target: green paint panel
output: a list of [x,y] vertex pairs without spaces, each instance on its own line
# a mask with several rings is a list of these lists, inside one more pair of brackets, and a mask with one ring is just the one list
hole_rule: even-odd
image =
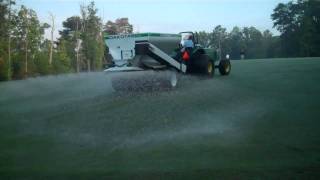
[[214,61],[217,61],[218,60],[217,51],[211,48],[204,48],[205,53]]

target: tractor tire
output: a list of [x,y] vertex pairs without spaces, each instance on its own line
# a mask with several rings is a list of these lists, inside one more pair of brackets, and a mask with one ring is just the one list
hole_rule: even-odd
[[212,78],[214,76],[215,72],[215,68],[214,63],[210,58],[209,56],[205,55],[201,55],[199,58],[199,59],[201,63],[201,73],[205,75],[210,78]]
[[231,65],[230,60],[221,60],[219,64],[219,71],[221,75],[225,76],[230,74],[231,70]]

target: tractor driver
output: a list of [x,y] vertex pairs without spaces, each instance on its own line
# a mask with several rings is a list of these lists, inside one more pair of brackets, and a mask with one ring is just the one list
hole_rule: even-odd
[[188,34],[190,35],[187,35],[184,37],[183,38],[181,41],[181,43],[182,47],[187,48],[194,48],[194,44],[192,35]]
[[182,59],[181,59],[186,65],[188,70],[191,64],[190,60],[191,53],[194,47],[193,35],[191,34],[185,34],[187,35],[183,36],[180,44],[182,48],[183,49],[181,49],[179,54]]

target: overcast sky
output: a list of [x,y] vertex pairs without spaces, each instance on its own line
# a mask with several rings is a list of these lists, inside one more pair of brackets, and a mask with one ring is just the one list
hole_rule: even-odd
[[[99,9],[98,14],[104,21],[111,20],[122,17],[128,17],[131,24],[134,24],[134,31],[143,32],[152,32],[175,33],[183,31],[201,31],[199,30],[211,31],[217,25],[221,25],[231,30],[233,26],[254,26],[261,30],[269,29],[276,34],[278,32],[272,28],[272,22],[270,16],[277,4],[281,2],[287,2],[290,0],[152,0],[95,0],[97,9]],[[30,8],[34,9],[38,14],[39,18],[42,22],[49,22],[48,12],[52,12],[56,17],[57,28],[62,29],[62,21],[71,16],[75,15],[79,15],[80,4],[88,4],[90,0],[17,0],[18,5],[23,4]],[[56,31],[56,36],[59,34]]]

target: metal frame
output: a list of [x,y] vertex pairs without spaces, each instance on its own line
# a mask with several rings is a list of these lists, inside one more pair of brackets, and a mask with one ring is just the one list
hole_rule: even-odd
[[185,64],[181,63],[180,63],[158,48],[154,45],[148,42],[144,42],[140,43],[135,43],[138,44],[143,44],[148,46],[148,50],[153,53],[172,66],[177,69],[184,73],[186,73],[187,68]]

